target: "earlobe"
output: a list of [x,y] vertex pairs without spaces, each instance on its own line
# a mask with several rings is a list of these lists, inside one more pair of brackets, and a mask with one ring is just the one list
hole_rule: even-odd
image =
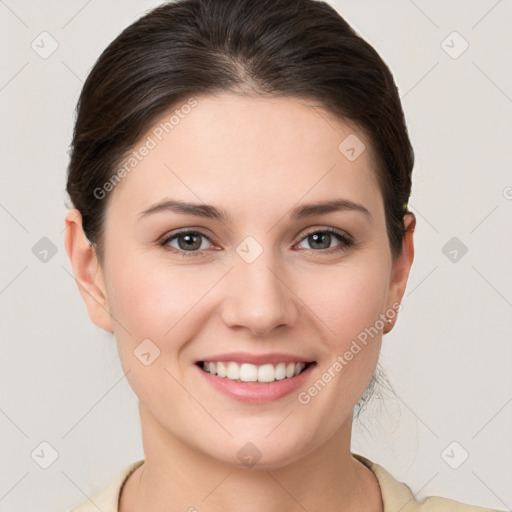
[[102,270],[95,251],[85,235],[82,226],[82,217],[78,209],[71,209],[65,217],[65,246],[72,268],[74,277],[82,297],[86,305],[90,319],[97,326],[109,332],[113,332],[112,324]]

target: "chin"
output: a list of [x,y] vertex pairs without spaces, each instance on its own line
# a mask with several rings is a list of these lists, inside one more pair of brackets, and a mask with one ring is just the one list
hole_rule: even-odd
[[[213,459],[238,469],[257,469],[266,470],[277,469],[288,465],[306,455],[307,450],[304,444],[303,435],[297,434],[297,439],[294,441],[287,435],[286,444],[282,436],[278,435],[277,432],[268,436],[268,428],[258,436],[253,430],[251,434],[243,436],[243,441],[233,439],[229,442],[221,445],[217,444],[210,444],[203,448],[204,452]],[[212,453],[212,445],[216,450]],[[312,445],[311,450],[315,449]],[[271,438],[275,435],[274,439]]]

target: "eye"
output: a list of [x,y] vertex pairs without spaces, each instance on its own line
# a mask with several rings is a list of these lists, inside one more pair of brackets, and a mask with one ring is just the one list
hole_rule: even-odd
[[[164,247],[171,247],[173,251],[184,257],[195,256],[200,256],[207,248],[209,244],[203,245],[202,238],[211,243],[210,238],[202,232],[183,229],[164,238],[159,244]],[[354,244],[353,240],[346,234],[333,228],[324,228],[309,232],[306,236],[301,239],[301,243],[305,240],[309,242],[312,247],[310,250],[315,252],[328,253],[346,250]],[[334,239],[338,239],[339,243],[333,247],[331,245]],[[177,246],[171,244],[177,242]]]
[[[310,231],[302,240],[308,241],[313,249],[320,249],[314,252],[331,252],[345,250],[353,245],[353,241],[344,233],[333,228],[319,229],[321,230]],[[333,247],[331,245],[333,238],[337,238],[341,243]]]
[[[201,251],[205,249],[201,239],[205,239],[211,242],[209,238],[204,234],[198,231],[182,230],[167,237],[159,244],[163,246],[170,246],[184,257],[200,255]],[[169,243],[175,241],[177,242],[178,248]],[[189,253],[191,254],[184,254]]]

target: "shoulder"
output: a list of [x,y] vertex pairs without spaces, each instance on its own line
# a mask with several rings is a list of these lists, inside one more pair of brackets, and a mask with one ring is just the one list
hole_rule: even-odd
[[369,468],[373,472],[377,479],[380,487],[384,506],[384,512],[394,512],[398,510],[402,512],[500,512],[493,509],[474,506],[446,498],[434,496],[427,497],[422,501],[417,501],[410,488],[404,483],[397,480],[386,470],[381,466],[358,454],[352,453],[352,456]]
[[421,511],[430,512],[443,511],[464,512],[500,512],[493,509],[475,506],[459,502],[446,498],[434,496],[429,496],[421,503]]
[[124,483],[132,472],[144,463],[144,458],[140,460],[130,464],[124,468],[104,487],[89,497],[79,505],[71,510],[71,512],[98,512],[99,509],[103,512],[118,512],[118,505],[120,492]]

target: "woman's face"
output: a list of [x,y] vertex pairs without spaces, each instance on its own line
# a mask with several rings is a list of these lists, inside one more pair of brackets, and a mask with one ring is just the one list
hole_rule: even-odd
[[[138,397],[143,420],[162,433],[216,459],[236,465],[244,464],[242,454],[260,457],[259,464],[269,467],[286,464],[317,449],[339,431],[350,432],[353,408],[370,382],[380,352],[384,315],[395,318],[412,261],[412,240],[398,259],[392,260],[386,230],[383,200],[370,159],[370,147],[361,132],[303,101],[281,98],[263,99],[224,94],[213,97],[197,96],[193,107],[177,107],[160,119],[135,148],[137,161],[110,193],[105,224],[105,259],[96,281],[109,314],[104,316],[98,301],[84,295],[91,317],[100,327],[115,332],[120,359],[129,382]],[[197,365],[199,361],[229,361],[238,352],[240,364],[256,354],[264,357],[258,362],[315,361],[300,377],[280,378],[272,383],[244,383],[208,374]],[[194,204],[205,216],[166,207],[144,214],[158,203],[171,200]],[[304,206],[339,200],[339,209],[313,210]],[[177,108],[174,120],[165,124]],[[210,214],[214,208],[223,218]],[[215,384],[227,384],[225,390]]]

